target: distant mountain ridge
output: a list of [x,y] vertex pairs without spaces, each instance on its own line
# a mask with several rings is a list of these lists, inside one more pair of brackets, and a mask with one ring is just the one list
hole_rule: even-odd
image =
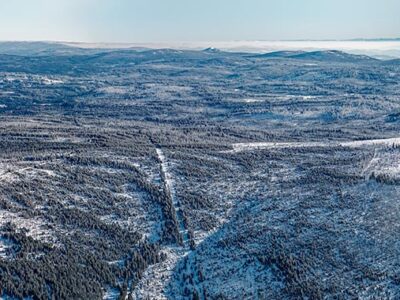
[[302,54],[306,52],[304,51],[297,51],[283,50],[285,51],[280,51],[268,52],[268,53],[252,55],[252,57],[261,58],[280,58],[291,57],[298,54]]
[[378,59],[373,58],[369,56],[364,55],[360,55],[350,54],[342,51],[334,50],[327,50],[325,51],[320,51],[306,52],[292,56],[290,57],[292,58],[308,60],[329,61],[341,62],[364,61],[378,61]]
[[40,41],[28,42],[21,42],[0,42],[0,54],[16,55],[21,56],[40,56],[63,55],[90,55],[98,53],[111,51],[119,49],[108,49],[104,48],[100,49],[92,48],[94,49],[87,48],[83,48],[71,46],[62,43],[54,42],[44,42]]
[[321,61],[330,62],[369,62],[380,61],[376,59],[369,56],[363,55],[350,54],[342,51],[336,50],[323,50],[321,51],[313,51],[309,52],[303,51],[279,51],[262,54],[251,56],[258,58],[283,58],[305,60]]
[[153,49],[136,47],[128,48],[81,48],[54,42],[0,42],[0,55],[43,57],[48,56],[87,56],[93,59],[102,61],[127,62],[138,62],[160,60],[188,59],[189,58],[199,59],[203,58],[205,62],[217,59],[235,58],[242,57],[253,59],[294,59],[298,60],[322,62],[357,63],[381,63],[399,65],[399,59],[383,60],[366,55],[352,54],[343,51],[335,50],[306,51],[298,50],[284,50],[257,54],[245,52],[231,52],[212,47],[201,50],[181,50],[170,48]]

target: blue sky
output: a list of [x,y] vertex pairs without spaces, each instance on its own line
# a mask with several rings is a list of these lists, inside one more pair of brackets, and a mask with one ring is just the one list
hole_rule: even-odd
[[400,0],[189,0],[0,0],[0,40],[44,40],[102,42],[157,42],[202,41],[256,40],[325,39],[377,38],[382,37],[392,38],[400,36]]

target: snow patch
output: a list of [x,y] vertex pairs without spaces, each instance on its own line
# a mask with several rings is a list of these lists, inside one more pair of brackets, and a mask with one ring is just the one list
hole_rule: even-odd
[[242,100],[244,101],[242,102],[247,103],[257,103],[264,102],[264,100],[260,99],[251,98],[247,98]]
[[184,250],[180,247],[166,247],[162,251],[166,257],[164,261],[158,264],[153,265],[147,268],[135,291],[134,295],[134,299],[145,299],[164,300],[168,299],[164,292],[174,272],[175,267],[179,261],[183,258],[188,255],[188,251]]
[[0,258],[2,259],[6,259],[10,257],[10,252],[14,244],[12,240],[9,239],[4,237],[0,237]]
[[10,223],[14,224],[18,229],[22,229],[26,230],[28,236],[32,237],[33,239],[51,243],[54,244],[56,243],[55,238],[52,234],[51,230],[47,229],[45,222],[39,219],[31,218],[27,218],[26,216],[22,216],[16,213],[10,212],[6,210],[0,210],[0,226]]
[[58,84],[62,84],[65,82],[62,80],[56,79],[46,78],[48,77],[43,77],[42,79],[42,83],[46,85],[53,85]]
[[396,146],[400,145],[400,138],[389,138],[385,139],[381,139],[363,140],[340,142],[341,141],[323,142],[265,142],[243,143],[237,143],[233,144],[233,150],[228,152],[239,152],[257,149],[273,149],[296,148],[304,148],[327,147],[335,147],[339,146],[353,148],[357,148],[371,146]]

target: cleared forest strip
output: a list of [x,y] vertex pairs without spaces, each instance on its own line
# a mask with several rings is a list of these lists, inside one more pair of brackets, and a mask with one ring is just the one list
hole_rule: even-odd
[[168,163],[164,154],[161,149],[157,148],[156,150],[158,158],[161,163],[162,178],[164,178],[164,185],[166,193],[168,194],[172,201],[173,207],[179,226],[179,233],[181,234],[184,248],[189,250],[189,236],[188,231],[185,227],[183,217],[179,207],[179,203],[177,199],[174,186],[174,182],[170,172],[169,171]]
[[356,148],[370,146],[400,146],[400,138],[388,138],[386,139],[376,139],[366,140],[348,141],[340,142],[342,141],[322,142],[265,142],[243,143],[238,143],[232,144],[233,149],[229,152],[239,152],[252,150],[259,149],[273,149],[296,148],[304,148],[327,147],[335,147],[340,146],[345,147]]
[[191,252],[189,245],[189,237],[188,232],[184,225],[182,215],[179,208],[179,204],[175,194],[174,181],[169,169],[168,162],[163,152],[160,148],[155,148],[160,166],[161,178],[166,200],[164,199],[168,205],[169,209],[168,208],[169,217],[174,219],[173,226],[174,231],[178,229],[180,237],[174,240],[177,242],[163,244],[161,249],[164,256],[163,261],[150,266],[145,270],[141,279],[132,294],[133,299],[150,299],[165,300],[169,298],[163,293],[175,272],[175,269],[180,260],[186,256]]

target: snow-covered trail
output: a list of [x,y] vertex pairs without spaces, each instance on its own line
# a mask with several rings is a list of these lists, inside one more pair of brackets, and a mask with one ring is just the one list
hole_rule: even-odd
[[139,300],[148,299],[161,300],[165,300],[169,299],[165,292],[169,283],[175,272],[175,269],[180,260],[189,253],[181,247],[166,246],[162,248],[162,252],[166,255],[166,259],[158,264],[152,265],[147,268],[143,274],[136,287],[132,294],[134,300]]
[[170,280],[174,273],[175,268],[181,259],[189,254],[191,251],[189,244],[189,237],[188,232],[184,225],[183,217],[180,211],[179,202],[176,196],[173,177],[169,170],[169,164],[163,152],[160,148],[156,148],[156,152],[161,165],[161,176],[165,179],[163,183],[165,191],[171,197],[173,206],[179,226],[179,230],[183,240],[183,246],[177,245],[163,246],[162,251],[166,256],[165,260],[157,264],[149,266],[144,273],[133,293],[133,298],[137,300],[142,299],[150,299],[165,300],[169,298],[165,294],[165,290]]
[[174,185],[174,181],[169,170],[169,166],[165,156],[161,149],[157,148],[156,150],[159,160],[161,163],[161,171],[165,179],[164,183],[166,192],[171,196],[172,202],[176,215],[177,220],[179,225],[179,231],[183,238],[184,248],[189,249],[189,238],[188,231],[185,227],[182,214],[180,208],[179,201],[177,200],[176,193]]
[[365,140],[349,141],[339,142],[341,141],[325,142],[265,142],[243,143],[238,143],[232,144],[233,150],[228,152],[239,152],[257,149],[273,149],[296,148],[302,148],[325,147],[329,147],[340,146],[344,147],[357,148],[369,146],[400,146],[400,139],[398,136],[397,138],[377,139]]

